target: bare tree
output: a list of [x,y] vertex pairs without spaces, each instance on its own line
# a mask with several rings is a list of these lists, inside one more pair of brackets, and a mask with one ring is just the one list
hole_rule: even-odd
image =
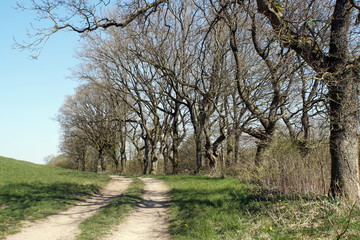
[[118,143],[116,136],[117,132],[114,125],[118,122],[116,111],[119,109],[113,109],[105,99],[107,98],[99,88],[93,85],[83,85],[77,89],[77,93],[73,96],[69,96],[59,111],[58,120],[65,132],[81,131],[83,135],[83,139],[86,135],[87,143],[95,148],[98,152],[98,157],[94,163],[93,168],[96,173],[99,169],[102,171],[106,170],[106,165],[104,159],[106,152]]
[[[235,62],[234,67],[234,73],[239,95],[256,122],[243,127],[243,131],[252,136],[258,139],[257,150],[254,164],[259,165],[263,154],[269,147],[274,138],[278,121],[283,117],[281,111],[287,102],[294,80],[292,76],[298,69],[293,62],[293,55],[291,51],[280,46],[273,40],[274,36],[269,33],[262,19],[257,17],[250,9],[246,8],[246,12],[251,16],[249,20],[245,14],[239,14],[240,9],[234,4],[229,4],[226,10],[221,4],[216,11],[219,15],[219,18],[223,18],[227,23],[230,32],[229,41]],[[250,27],[251,31],[243,30]]]
[[168,2],[165,0],[157,0],[150,3],[144,0],[135,0],[122,4],[116,3],[125,12],[120,16],[116,16],[116,18],[112,18],[106,14],[107,7],[113,6],[110,0],[97,0],[93,1],[85,0],[77,1],[49,0],[31,0],[30,3],[17,2],[18,9],[38,12],[37,21],[45,22],[45,26],[40,28],[32,25],[30,30],[28,32],[29,42],[17,43],[18,48],[30,48],[36,52],[35,58],[37,57],[41,50],[52,35],[53,35],[60,31],[68,30],[76,32],[80,34],[93,31],[100,29],[106,29],[110,27],[117,27],[121,28],[125,27],[135,20],[137,20],[141,17],[145,18],[154,12],[159,5]]
[[[182,89],[173,88],[187,106],[195,108],[189,109],[198,145],[198,166],[202,165],[201,153],[204,136],[204,126],[210,115],[215,112],[211,103],[216,102],[217,95],[212,93],[217,86],[201,85],[202,81],[210,79],[209,76],[221,73],[221,62],[215,53],[209,51],[205,58],[198,44],[204,42],[211,37],[212,31],[222,24],[218,19],[230,8],[235,15],[242,14],[244,10],[254,9],[267,19],[263,26],[269,26],[271,31],[265,35],[277,41],[271,45],[257,40],[259,35],[253,30],[256,36],[253,40],[255,50],[269,70],[270,83],[274,93],[269,106],[262,107],[255,106],[246,94],[248,90],[261,94],[259,90],[243,87],[241,61],[236,32],[243,19],[233,18],[227,20],[230,30],[230,42],[237,68],[236,75],[240,95],[249,110],[258,120],[266,134],[261,137],[271,137],[276,122],[286,109],[281,107],[286,103],[286,92],[278,91],[279,69],[274,70],[273,65],[278,66],[273,55],[266,56],[269,48],[273,44],[273,49],[280,50],[280,55],[285,56],[294,52],[306,62],[316,73],[319,80],[326,85],[330,127],[330,150],[332,163],[330,192],[331,196],[344,196],[356,202],[360,197],[359,176],[358,125],[359,42],[358,19],[357,14],[360,8],[355,0],[336,0],[332,1],[312,0],[285,0],[229,1],[189,0],[191,6],[205,16],[193,14],[190,22],[177,26],[185,26],[184,36],[189,39],[190,30],[196,29],[195,36],[191,40],[199,39],[200,41],[185,44],[184,52],[189,46],[195,48],[193,59],[198,59],[200,63],[188,69],[191,61],[186,58],[186,64],[170,67],[166,65],[156,66],[139,58],[131,63],[131,67],[126,72],[134,79],[134,73],[141,73],[137,77],[142,76],[142,85],[137,88],[134,84],[131,90],[137,90],[140,97],[152,84],[146,85],[146,80],[163,77],[165,70],[173,83],[174,78],[180,79]],[[29,47],[40,47],[56,32],[67,29],[80,33],[90,32],[99,29],[108,29],[112,26],[120,28],[132,25],[134,32],[132,38],[139,42],[128,43],[129,53],[150,50],[141,47],[140,33],[147,31],[147,23],[152,28],[161,22],[165,28],[172,25],[163,21],[151,22],[155,19],[166,19],[171,1],[159,0],[150,2],[143,0],[134,0],[118,6],[120,10],[116,16],[106,13],[105,8],[111,2],[103,0],[88,1],[32,0],[29,7],[19,4],[19,8],[36,10],[40,19],[50,20],[51,25],[47,28],[35,29],[33,36],[35,40],[25,45]],[[161,122],[157,111],[161,107],[155,99],[155,106],[150,106],[148,97],[143,103],[138,102],[139,110],[144,107],[153,115],[149,116],[152,123]],[[142,129],[147,139],[151,136],[158,136],[164,128],[150,127],[146,121],[142,118]],[[150,71],[146,77],[142,71],[146,67]],[[183,15],[174,15],[175,19],[182,19]],[[153,94],[157,99],[159,87]],[[160,143],[160,138],[156,138],[155,145]],[[131,44],[138,46],[135,52]],[[263,118],[266,108],[267,118]],[[208,88],[198,90],[204,86]],[[177,58],[164,59],[173,60]]]
[[296,143],[298,144],[300,151],[304,157],[309,155],[312,142],[316,141],[313,126],[314,119],[322,119],[323,122],[327,122],[326,111],[327,113],[325,94],[326,96],[326,90],[323,83],[317,77],[315,72],[307,65],[303,64],[303,60],[299,58],[299,71],[295,73],[296,82],[295,83],[290,97],[294,100],[285,105],[281,108],[282,114],[282,119],[288,130],[290,138]]
[[[332,163],[330,192],[331,196],[345,196],[356,202],[360,199],[359,174],[358,133],[358,100],[359,64],[358,39],[358,31],[352,31],[354,22],[354,13],[360,9],[356,2],[350,0],[324,1],[283,1],[279,2],[270,0],[257,0],[258,11],[268,18],[274,32],[284,46],[292,49],[300,56],[316,71],[328,88],[328,98],[330,109],[329,115],[330,125],[330,150]],[[292,6],[298,8],[296,12]],[[330,22],[330,28],[327,27]]]
[[86,169],[86,159],[87,149],[89,144],[87,139],[85,135],[81,130],[77,129],[64,129],[61,143],[60,148],[61,151],[65,154],[69,161],[74,161],[76,166],[77,170],[85,171]]

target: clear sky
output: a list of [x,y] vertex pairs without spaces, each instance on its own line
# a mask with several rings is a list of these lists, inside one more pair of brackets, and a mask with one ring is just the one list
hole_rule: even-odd
[[73,94],[76,87],[79,83],[71,79],[71,68],[75,67],[78,61],[74,56],[76,49],[80,44],[78,35],[70,32],[57,34],[47,43],[38,60],[32,60],[30,51],[13,50],[14,38],[19,41],[26,39],[26,29],[30,27],[30,23],[34,18],[34,13],[24,12],[14,9],[16,0],[0,0],[0,7],[0,121],[0,156],[8,157],[43,164],[46,156],[53,154],[58,154],[58,148],[60,137],[60,127],[54,119],[66,95]]

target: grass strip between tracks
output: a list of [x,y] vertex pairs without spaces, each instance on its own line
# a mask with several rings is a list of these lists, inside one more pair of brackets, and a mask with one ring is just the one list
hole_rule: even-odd
[[144,183],[139,179],[133,176],[133,181],[125,192],[120,197],[113,200],[107,205],[103,207],[95,214],[91,217],[85,220],[79,227],[82,232],[77,236],[76,240],[92,240],[99,239],[105,235],[110,232],[111,229],[117,225],[128,216],[128,215],[140,202],[144,193]]

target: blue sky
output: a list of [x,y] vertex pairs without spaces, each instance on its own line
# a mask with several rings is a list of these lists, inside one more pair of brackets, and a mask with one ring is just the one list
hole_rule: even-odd
[[80,44],[78,35],[70,32],[56,34],[48,42],[37,60],[31,60],[31,51],[22,51],[13,49],[14,37],[17,41],[26,40],[26,29],[30,27],[30,23],[34,18],[34,14],[30,12],[24,12],[14,9],[16,0],[0,0],[0,50],[1,56],[0,63],[0,155],[41,164],[44,163],[44,157],[53,154],[58,154],[58,148],[60,137],[60,127],[54,119],[66,95],[74,94],[74,89],[79,83],[71,79],[71,68],[75,67],[78,62],[74,55],[76,49]]

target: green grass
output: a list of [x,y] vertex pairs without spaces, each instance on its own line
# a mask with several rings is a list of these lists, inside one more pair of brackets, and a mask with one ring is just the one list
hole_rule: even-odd
[[[270,192],[255,186],[244,184],[235,179],[227,179],[177,175],[172,176],[157,176],[168,184],[170,188],[170,230],[173,239],[280,239],[338,239],[360,239],[360,211],[358,206],[354,206],[344,201],[337,201],[325,197],[317,196],[283,195]],[[75,202],[96,192],[107,183],[110,178],[106,175],[94,174],[67,170],[55,167],[43,166],[6,158],[0,157],[0,240],[7,234],[17,230],[22,220],[35,220],[65,209]],[[143,192],[143,183],[134,177],[134,181],[124,195],[103,208],[95,215],[84,222],[81,226],[83,232],[77,239],[96,239],[108,232],[111,227],[119,223],[126,215],[141,199]]]
[[341,239],[359,239],[360,233],[360,212],[358,206],[351,209],[351,205],[344,202],[340,203],[323,197],[273,194],[257,187],[244,184],[234,179],[219,179],[213,178],[176,175],[178,176],[165,176],[157,178],[164,179],[171,189],[170,217],[171,221],[170,229],[173,239],[282,239],[334,239],[345,230],[350,218],[350,224]]
[[76,202],[97,192],[106,185],[110,179],[109,176],[105,175],[68,170],[56,167],[45,166],[3,157],[0,157],[0,240],[7,234],[16,232],[20,228],[22,220],[33,221],[64,210]]
[[93,240],[98,239],[110,232],[111,228],[119,224],[121,220],[123,220],[136,205],[140,203],[142,195],[144,194],[144,183],[139,179],[134,177],[132,182],[129,187],[122,196],[112,201],[107,205],[101,208],[100,211],[95,214],[91,217],[85,220],[80,226],[82,233],[78,235],[76,239],[81,240]]

